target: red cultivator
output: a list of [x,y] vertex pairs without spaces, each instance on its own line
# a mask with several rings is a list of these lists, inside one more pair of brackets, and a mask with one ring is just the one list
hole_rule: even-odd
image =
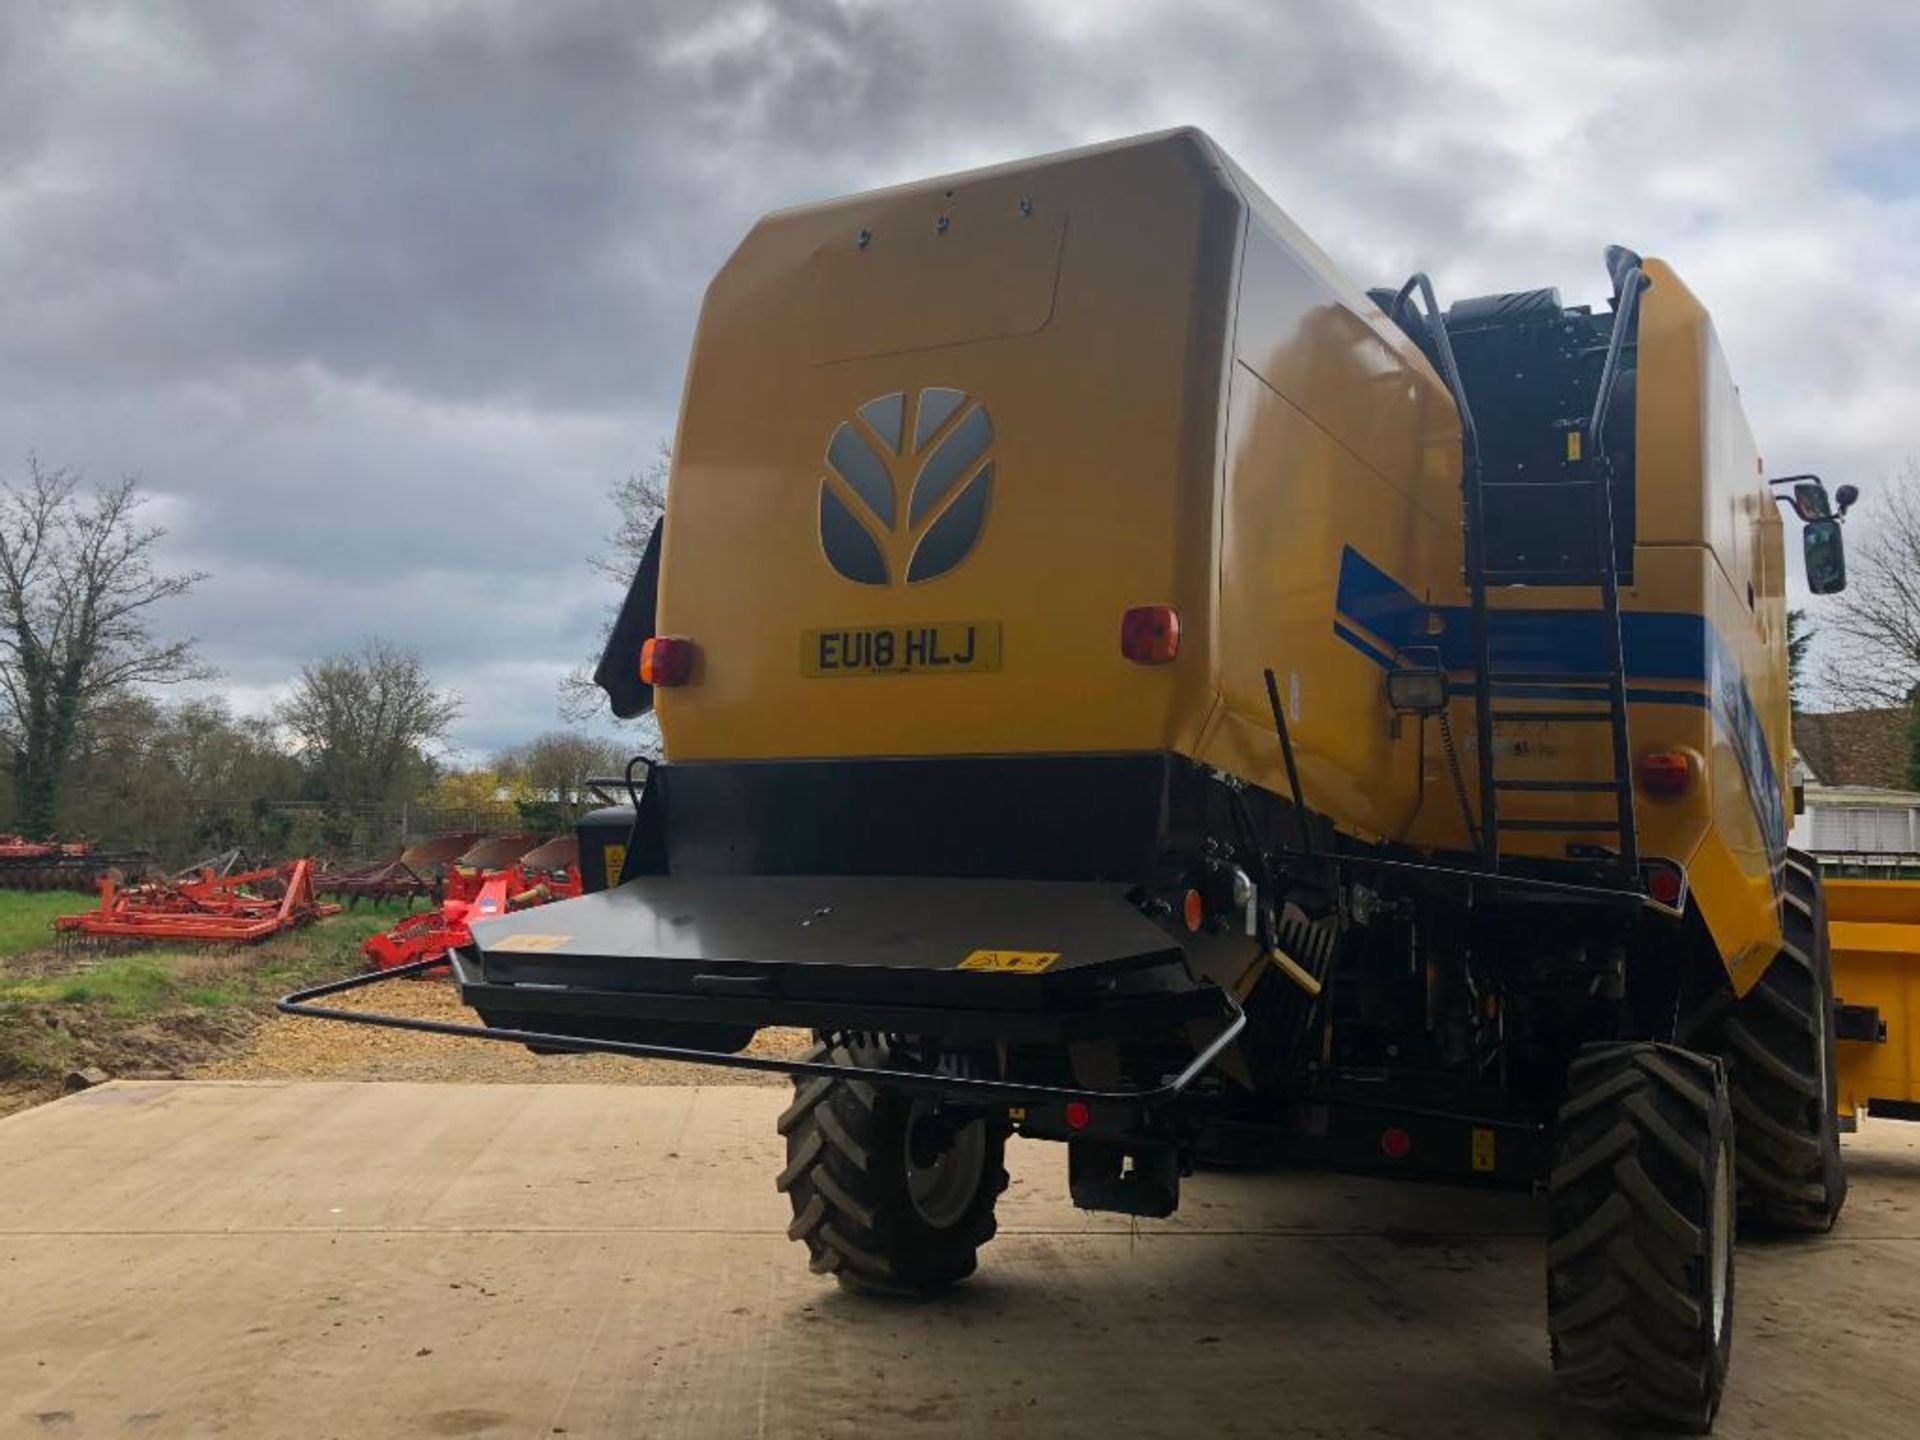
[[311,861],[303,859],[275,866],[222,876],[206,870],[170,881],[121,888],[110,878],[101,883],[101,903],[97,910],[57,918],[54,925],[61,938],[161,941],[198,945],[254,943],[339,911],[338,905],[320,903],[314,896]]
[[450,948],[471,942],[468,921],[523,909],[582,893],[576,841],[570,834],[540,844],[534,835],[508,835],[485,838],[461,855],[449,871],[446,897],[438,908],[409,917],[389,931],[369,937],[361,948],[372,969],[385,970],[444,956]]

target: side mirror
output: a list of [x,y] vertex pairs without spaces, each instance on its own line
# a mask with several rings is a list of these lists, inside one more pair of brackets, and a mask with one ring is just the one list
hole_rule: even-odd
[[1809,590],[1816,595],[1826,595],[1840,592],[1846,587],[1846,571],[1843,536],[1840,521],[1834,518],[1809,519],[1803,527],[1803,553]]
[[1843,517],[1859,498],[1859,491],[1856,485],[1847,484],[1840,486],[1834,497],[1838,514]]
[[1801,519],[1809,522],[1830,517],[1833,513],[1829,499],[1823,484],[1816,479],[1795,484],[1792,491],[1794,508]]

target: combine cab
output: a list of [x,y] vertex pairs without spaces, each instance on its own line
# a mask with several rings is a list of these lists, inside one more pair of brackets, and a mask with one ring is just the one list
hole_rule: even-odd
[[[708,290],[688,374],[667,503],[597,672],[617,715],[657,712],[669,756],[580,828],[585,896],[471,923],[451,964],[489,1039],[791,1072],[780,1185],[813,1268],[857,1292],[928,1295],[966,1278],[990,1235],[1009,1139],[1064,1141],[1076,1205],[1166,1216],[1198,1160],[1252,1157],[1548,1191],[1548,1310],[1554,1369],[1573,1400],[1681,1429],[1711,1424],[1732,1346],[1734,1222],[1823,1231],[1845,1198],[1832,1104],[1836,1034],[1818,874],[1787,846],[1784,498],[1801,523],[1813,589],[1838,588],[1844,490],[1764,476],[1708,314],[1668,264],[1612,249],[1593,306],[1534,289],[1440,305],[1425,277],[1363,293],[1205,136],[1185,130],[778,213],[756,225]],[[809,1026],[819,1045],[803,1062],[741,1053],[765,1025]],[[367,1021],[319,1002],[363,977],[289,997],[292,1012]]]

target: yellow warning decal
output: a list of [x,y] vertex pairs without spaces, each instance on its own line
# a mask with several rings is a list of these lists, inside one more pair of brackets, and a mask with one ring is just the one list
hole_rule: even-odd
[[1471,1163],[1475,1172],[1493,1172],[1496,1166],[1495,1133],[1492,1129],[1475,1127],[1471,1133]]
[[620,883],[621,874],[624,868],[627,847],[623,844],[609,844],[604,847],[603,856],[607,889],[616,888]]
[[572,937],[567,934],[556,934],[524,932],[505,937],[490,948],[496,951],[543,952],[555,950],[566,944]]
[[1043,972],[1058,960],[1060,952],[1036,952],[1001,950],[976,950],[960,962],[957,969],[1031,974]]
[[1578,462],[1582,457],[1582,443],[1581,432],[1575,428],[1566,432],[1566,458],[1568,462]]

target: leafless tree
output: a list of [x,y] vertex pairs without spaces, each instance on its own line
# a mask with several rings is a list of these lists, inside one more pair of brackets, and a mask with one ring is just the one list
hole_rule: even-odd
[[640,472],[632,473],[610,487],[609,496],[615,506],[619,524],[607,538],[608,552],[589,558],[589,564],[624,588],[631,583],[652,532],[664,512],[666,486],[671,462],[671,452],[663,443],[657,455]]
[[1848,527],[1848,588],[1822,605],[1822,630],[1828,652],[1821,671],[1823,685],[1833,699],[1846,708],[1894,708],[1907,706],[1920,678],[1920,459],[1909,459],[1901,473],[1857,511]]
[[88,719],[98,708],[140,686],[171,684],[212,674],[196,657],[192,640],[160,640],[150,627],[150,610],[162,602],[184,595],[205,576],[197,573],[164,573],[154,563],[165,529],[143,523],[137,479],[127,475],[112,485],[83,489],[79,473],[65,467],[49,469],[29,454],[25,481],[0,483],[0,697],[0,726],[14,786],[17,823],[34,834],[49,834],[55,825],[63,778]]
[[495,758],[494,767],[503,777],[521,780],[541,798],[571,807],[586,803],[585,782],[590,778],[620,775],[633,748],[628,743],[556,729],[504,751]]
[[[663,515],[671,454],[664,444],[649,465],[615,483],[608,492],[617,514],[616,528],[606,537],[607,550],[589,558],[589,565],[618,586],[619,595],[607,610],[606,627],[610,630],[619,605],[637,570],[654,528]],[[562,718],[571,724],[606,719],[605,697],[592,680],[592,671],[599,658],[598,654],[572,671],[560,681],[559,708]],[[635,745],[642,753],[657,754],[659,749],[658,727],[651,713],[637,721]]]
[[462,709],[457,695],[437,689],[418,654],[375,638],[356,653],[331,656],[304,667],[290,697],[275,712],[277,720],[292,737],[314,789],[326,800],[340,805],[408,799],[416,795],[433,779],[435,754]]

